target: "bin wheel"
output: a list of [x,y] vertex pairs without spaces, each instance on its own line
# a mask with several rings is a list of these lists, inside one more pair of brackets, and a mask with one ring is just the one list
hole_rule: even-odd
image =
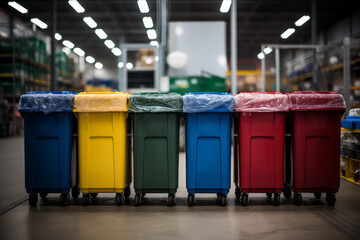
[[217,193],[217,203],[220,204],[221,200],[221,194],[219,193]]
[[290,199],[292,195],[292,191],[291,188],[286,185],[285,186],[285,187],[283,191],[283,193],[286,199]]
[[303,205],[302,204],[302,195],[299,193],[295,193],[294,196],[294,201],[297,206]]
[[46,198],[48,194],[49,193],[40,193],[41,200],[42,199],[46,199]]
[[36,207],[38,200],[38,195],[37,193],[33,193],[29,195],[29,200],[28,198],[29,204],[31,207]]
[[131,192],[130,188],[128,185],[124,190],[124,194],[125,200],[128,200],[130,196]]
[[241,197],[241,200],[242,206],[247,206],[249,201],[248,196],[248,194],[247,193],[243,193]]
[[334,206],[334,205],[336,201],[336,199],[335,194],[331,193],[327,193],[326,196],[326,201],[329,206]]
[[115,200],[115,202],[117,206],[121,206],[123,203],[123,197],[121,193],[116,193]]
[[71,194],[73,199],[77,199],[79,197],[80,193],[80,189],[78,185],[77,185],[73,186],[73,187],[71,191]]
[[91,193],[90,195],[92,199],[96,199],[98,195],[98,193]]
[[222,206],[226,206],[227,204],[227,195],[226,194],[222,194],[220,198],[220,205]]
[[169,194],[168,197],[168,206],[174,206],[175,204],[175,195],[173,194]]
[[147,193],[142,193],[141,195],[141,199],[145,198],[146,194]]
[[270,200],[272,197],[272,193],[266,193],[267,198]]
[[239,187],[236,187],[235,192],[235,196],[237,200],[239,200],[241,196],[241,191]]
[[281,202],[281,200],[280,193],[274,193],[273,204],[275,206],[279,206]]
[[316,199],[320,199],[322,194],[321,192],[315,192],[314,195]]
[[135,197],[135,204],[136,208],[138,206],[140,206],[141,202],[141,195],[140,194],[136,194]]
[[69,193],[62,193],[60,196],[60,202],[61,206],[65,206],[69,205],[70,196]]
[[190,207],[194,206],[195,204],[195,195],[193,194],[188,194],[188,199],[187,200],[189,208]]
[[88,206],[90,201],[90,195],[88,194],[83,194],[82,197],[82,205],[84,206]]

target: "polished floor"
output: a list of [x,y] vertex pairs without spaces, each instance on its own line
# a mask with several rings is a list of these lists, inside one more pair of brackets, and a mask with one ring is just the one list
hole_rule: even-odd
[[264,194],[250,194],[250,201],[248,206],[244,207],[235,201],[233,189],[229,195],[228,207],[217,206],[215,195],[196,195],[196,206],[189,208],[186,203],[185,172],[185,154],[180,154],[179,187],[177,195],[177,203],[175,207],[168,207],[166,201],[166,195],[147,194],[141,207],[134,207],[133,193],[129,202],[120,207],[114,206],[114,194],[102,194],[87,207],[81,206],[81,199],[73,201],[69,207],[62,207],[58,205],[58,194],[49,195],[48,201],[40,201],[39,207],[30,208],[26,200],[24,185],[23,138],[0,139],[0,185],[2,189],[0,207],[0,239],[293,239],[360,239],[360,187],[342,180],[335,207],[327,207],[323,197],[320,201],[315,199],[312,194],[303,194],[304,203],[302,207],[295,206],[291,200],[282,199],[282,204],[278,207],[272,206],[271,202],[267,200]]

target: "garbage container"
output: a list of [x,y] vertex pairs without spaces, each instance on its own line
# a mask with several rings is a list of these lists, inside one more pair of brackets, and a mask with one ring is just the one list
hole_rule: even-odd
[[[25,185],[26,189],[29,194],[29,202],[30,206],[35,207],[38,201],[38,192],[42,198],[46,198],[48,193],[61,193],[60,198],[61,205],[68,205],[69,201],[69,192],[72,186],[77,185],[72,177],[72,171],[76,171],[75,167],[71,169],[72,161],[77,159],[72,159],[72,127],[73,115],[72,111],[73,103],[73,94],[69,92],[32,92],[21,96],[19,110],[24,120],[24,135],[25,155]],[[76,198],[79,193],[75,191],[73,197]]]
[[235,173],[236,197],[238,200],[242,191],[241,200],[243,206],[248,205],[248,193],[266,193],[270,200],[274,192],[273,204],[277,206],[280,205],[280,195],[284,186],[284,149],[285,127],[285,115],[289,108],[287,96],[280,93],[239,93],[235,98],[236,124],[238,124],[239,146],[238,157],[235,157]]
[[[340,182],[339,170],[340,146],[340,138],[341,118],[345,108],[344,98],[341,95],[334,92],[297,92],[289,94],[290,114],[292,124],[292,172],[291,181],[287,183],[284,192],[285,197],[291,198],[291,189],[295,192],[294,197],[294,202],[298,205],[302,205],[302,192],[309,192],[314,193],[316,198],[321,198],[321,193],[326,192],[326,201],[330,206],[334,205],[336,200],[334,195],[338,190]],[[287,162],[291,160],[287,158]]]
[[216,193],[218,198],[218,203],[224,207],[227,203],[227,194],[230,188],[231,149],[231,136],[232,122],[234,107],[234,97],[227,93],[188,93],[183,98],[183,106],[186,130],[186,181],[188,193],[188,205],[192,207],[195,203],[195,193]]
[[79,169],[79,182],[81,190],[83,194],[82,203],[86,207],[90,201],[90,196],[95,199],[99,193],[116,193],[115,201],[118,206],[122,205],[123,201],[123,191],[126,199],[130,194],[130,188],[131,178],[126,177],[131,173],[127,170],[130,166],[126,165],[127,146],[127,139],[126,132],[127,128],[128,104],[128,94],[113,92],[107,92],[103,93],[80,93],[75,96],[74,109],[78,119]]
[[179,94],[173,93],[166,94],[156,93],[144,93],[142,94],[135,94],[130,97],[130,109],[132,113],[133,123],[134,175],[135,201],[135,205],[139,206],[143,198],[146,193],[168,193],[168,205],[172,207],[175,203],[175,196],[178,186],[178,167],[179,145],[179,122],[182,110],[182,98]]

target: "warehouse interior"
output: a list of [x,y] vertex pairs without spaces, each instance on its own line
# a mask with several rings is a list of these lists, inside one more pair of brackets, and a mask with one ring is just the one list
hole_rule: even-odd
[[[4,188],[0,197],[0,239],[82,239],[115,238],[144,239],[317,239],[322,238],[359,239],[360,233],[360,90],[360,11],[358,2],[349,0],[50,0],[7,1],[0,2],[0,185]],[[54,137],[37,136],[37,131],[55,131],[46,116],[55,116],[54,112],[40,111],[43,117],[32,118],[31,103],[45,109],[53,101],[49,95],[61,100],[54,124],[64,127],[58,134],[69,138],[67,150],[61,150],[64,141],[56,142],[57,152],[52,150]],[[63,175],[55,176],[52,172],[63,165],[53,160],[69,151],[69,178],[73,185],[67,190],[32,191],[36,184],[44,185],[48,177],[62,183]],[[264,187],[251,191],[243,183],[263,182],[267,186],[272,184],[267,179],[272,173],[282,180],[268,191]],[[230,184],[225,190],[193,189],[191,181],[209,186],[218,178],[221,184]],[[101,190],[100,183],[117,184],[117,173],[124,171],[127,186]],[[248,111],[239,103],[247,103],[254,99],[264,108],[273,110]],[[300,189],[296,186],[298,166],[304,167],[304,187]],[[107,162],[107,158],[116,159],[118,153],[124,155],[124,169],[119,170],[116,162]],[[153,181],[160,185],[169,180],[168,191],[145,187]],[[303,101],[318,105],[306,110],[292,109]],[[329,191],[309,186],[312,181],[323,184],[333,184]],[[201,92],[220,109],[207,110]],[[298,156],[313,159],[316,163],[296,164]],[[175,164],[150,161],[165,158],[174,155]],[[211,162],[224,159],[223,148],[227,148],[228,165]],[[257,148],[245,147],[248,135]],[[221,158],[216,149],[218,142],[221,138]],[[98,162],[85,164],[84,156]],[[202,100],[200,105],[193,101],[187,109],[188,100]],[[204,161],[192,165],[191,157]],[[105,169],[114,168],[110,179]],[[263,159],[260,164],[250,161],[259,157]],[[126,143],[117,144],[118,134]],[[145,143],[152,137],[157,138],[150,145]],[[277,163],[271,160],[280,158],[280,172]],[[87,171],[96,171],[94,180]],[[290,105],[284,110],[281,100]],[[275,122],[269,129],[266,120]],[[36,174],[43,175],[42,181],[37,180]],[[296,134],[304,136],[304,144]],[[44,145],[35,145],[36,141],[43,141]],[[166,171],[166,178],[161,178],[162,171]],[[250,163],[243,165],[248,155]],[[118,110],[121,103],[126,110]],[[245,174],[245,168],[254,169]]]

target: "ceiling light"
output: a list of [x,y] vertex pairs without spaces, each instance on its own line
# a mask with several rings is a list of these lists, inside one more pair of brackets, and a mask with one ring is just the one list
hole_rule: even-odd
[[74,51],[73,49],[74,53],[75,53],[80,56],[84,56],[85,54],[85,52],[80,48],[76,47],[75,49],[74,47]]
[[126,64],[126,68],[130,70],[131,69],[133,68],[133,64],[129,62],[129,63]]
[[266,55],[272,52],[273,48],[272,50],[272,47],[266,47],[265,49],[264,47],[264,52]]
[[258,59],[264,59],[265,55],[263,52],[260,52],[257,56]]
[[8,5],[12,7],[21,13],[24,14],[28,13],[28,10],[26,8],[14,1],[10,1],[9,0]]
[[68,47],[63,47],[62,50],[64,53],[69,54],[71,53],[71,49],[67,48]]
[[145,28],[152,28],[154,26],[153,23],[152,18],[150,17],[143,17],[143,21]]
[[39,19],[37,18],[31,18],[30,21],[39,27],[43,29],[45,29],[49,26],[48,25]]
[[303,16],[295,22],[295,26],[301,27],[299,26],[301,26],[305,23],[310,19],[310,16],[306,15]]
[[70,0],[68,1],[69,5],[71,5],[77,13],[84,13],[85,11],[85,10],[80,4],[77,0]]
[[223,1],[220,8],[220,12],[225,13],[227,13],[229,11],[232,1],[230,0],[223,0]]
[[150,45],[153,46],[158,46],[158,44],[159,46],[158,41],[150,41]]
[[156,60],[154,61],[159,61],[159,57],[157,56],[156,55],[154,59]]
[[148,57],[145,59],[145,63],[148,65],[153,63],[153,58],[152,57]]
[[104,43],[109,49],[111,49],[115,47],[115,45],[113,41],[111,40],[105,40]]
[[95,64],[95,68],[100,69],[104,68],[103,67],[103,64],[99,62],[96,62]]
[[67,40],[65,40],[61,43],[63,43],[63,45],[71,49],[74,48],[75,45],[71,42]]
[[156,31],[153,29],[149,29],[148,31],[147,29],[147,34],[149,39],[152,40],[152,39],[156,39],[157,37]]
[[137,2],[139,9],[141,13],[147,13],[149,12],[149,8],[146,0],[138,0]]
[[107,34],[101,29],[96,29],[95,32],[97,36],[101,39],[106,39],[107,38]]
[[119,62],[118,64],[118,68],[123,68],[124,67],[124,63],[123,62]]
[[97,27],[97,23],[90,17],[84,17],[83,20],[90,28],[94,28]]
[[59,33],[55,33],[54,37],[56,37],[54,38],[59,41],[63,38],[62,37]]
[[122,53],[120,49],[116,47],[111,50],[114,55],[116,56],[120,56]]
[[91,64],[95,62],[95,58],[94,58],[91,56],[87,56],[85,59],[87,62]]
[[281,34],[281,38],[286,39],[295,32],[295,29],[293,28],[288,28],[286,31]]

